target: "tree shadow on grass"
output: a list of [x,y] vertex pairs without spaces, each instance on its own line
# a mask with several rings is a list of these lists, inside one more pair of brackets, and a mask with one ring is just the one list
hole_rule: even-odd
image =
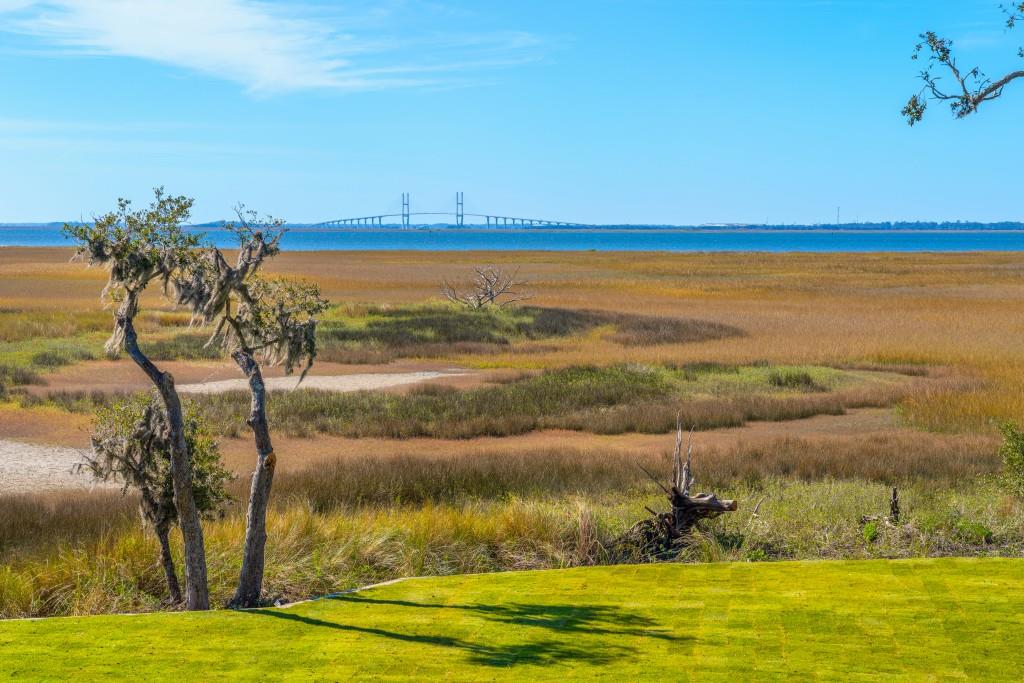
[[509,603],[498,605],[474,604],[443,604],[373,598],[354,593],[347,594],[329,595],[327,599],[356,603],[389,605],[405,607],[441,609],[456,609],[475,613],[489,620],[503,623],[550,629],[562,633],[584,632],[593,634],[639,636],[670,640],[677,640],[681,638],[666,631],[653,629],[658,624],[653,619],[618,607],[606,605],[581,605]]
[[471,664],[501,667],[527,664],[548,665],[568,661],[602,665],[636,653],[636,647],[604,642],[588,646],[579,642],[579,634],[646,637],[676,642],[691,640],[690,636],[677,636],[665,631],[652,629],[656,624],[652,619],[612,606],[584,605],[543,605],[512,603],[503,605],[457,604],[448,605],[399,600],[387,600],[364,597],[353,594],[341,594],[327,599],[355,603],[387,605],[412,608],[449,609],[468,611],[490,621],[545,630],[562,638],[527,639],[520,643],[508,644],[481,643],[450,636],[402,633],[384,629],[347,624],[310,617],[283,610],[259,609],[244,612],[299,622],[308,625],[392,639],[398,641],[457,649],[467,653]]

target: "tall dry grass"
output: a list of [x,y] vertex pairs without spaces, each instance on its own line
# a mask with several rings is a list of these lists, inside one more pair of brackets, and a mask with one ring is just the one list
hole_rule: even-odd
[[[642,506],[665,507],[663,496],[640,468],[667,476],[670,466],[669,451],[630,453],[555,449],[526,453],[497,449],[472,456],[421,457],[416,455],[347,457],[306,471],[279,473],[270,522],[267,587],[271,597],[294,599],[397,576],[568,566],[613,561],[613,539],[645,514]],[[1024,509],[988,485],[984,477],[998,469],[997,442],[990,437],[926,435],[897,430],[871,437],[784,439],[703,450],[694,463],[699,487],[740,499],[740,512],[715,521],[687,554],[688,559],[749,559],[1019,553],[1024,539]],[[20,616],[156,609],[164,597],[155,541],[140,527],[132,499],[109,491],[0,496],[0,616]],[[237,505],[222,519],[206,522],[212,592],[217,600],[227,600],[235,581],[244,529],[244,511]],[[891,484],[900,484],[908,526],[867,544],[861,534],[860,516],[884,512]],[[244,501],[245,480],[233,483],[235,496]],[[970,536],[979,524],[991,534],[986,539]],[[757,518],[749,516],[758,501],[762,501]]]
[[[297,503],[273,510],[269,520],[265,587],[268,599],[295,600],[396,577],[575,566],[617,561],[613,541],[645,513],[642,506],[665,507],[659,494],[600,496],[575,495],[554,499],[526,499],[510,497],[453,504],[359,508],[325,513]],[[858,558],[958,555],[1020,555],[1024,548],[1024,507],[975,482],[955,490],[910,484],[901,490],[904,512],[900,526],[882,527],[877,536],[865,538],[860,517],[887,511],[888,486],[844,479],[807,482],[772,479],[753,487],[737,485],[718,492],[739,500],[740,510],[705,525],[681,559],[685,561]],[[23,556],[0,568],[0,617],[39,616],[149,610],[163,607],[164,587],[155,540],[137,526],[81,544],[59,546],[43,556]],[[234,589],[244,531],[241,514],[205,525],[211,594],[215,605],[224,605]]]

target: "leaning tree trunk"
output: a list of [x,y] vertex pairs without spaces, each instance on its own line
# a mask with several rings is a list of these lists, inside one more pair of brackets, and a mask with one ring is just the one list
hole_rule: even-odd
[[171,552],[169,540],[169,526],[159,526],[155,531],[160,543],[160,562],[165,574],[169,593],[170,603],[177,604],[181,603],[182,599],[181,591],[173,558]]
[[209,610],[209,601],[204,540],[199,514],[193,496],[191,463],[184,431],[184,423],[181,403],[171,375],[157,368],[139,347],[131,313],[135,308],[135,301],[129,298],[125,300],[117,317],[116,323],[123,335],[124,348],[134,361],[147,375],[159,391],[166,412],[171,448],[171,471],[175,504],[184,544],[184,561],[186,592],[186,605],[189,610]]
[[231,355],[248,379],[251,395],[251,411],[247,423],[253,431],[257,454],[257,465],[253,473],[247,512],[245,541],[242,566],[236,592],[230,603],[232,607],[255,607],[261,603],[263,577],[265,564],[266,522],[267,511],[276,463],[276,459],[271,442],[266,413],[266,391],[259,366],[247,350],[237,350]]

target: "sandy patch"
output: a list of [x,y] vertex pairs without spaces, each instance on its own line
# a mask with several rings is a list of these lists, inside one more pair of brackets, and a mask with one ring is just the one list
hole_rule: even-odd
[[[45,375],[46,385],[25,387],[30,393],[43,396],[56,392],[98,391],[110,393],[132,392],[151,389],[152,384],[139,368],[127,358],[115,360],[97,360],[67,366]],[[303,385],[319,377],[328,377],[377,374],[390,375],[424,373],[436,373],[435,380],[460,389],[471,388],[502,380],[519,373],[503,369],[470,370],[432,361],[410,360],[378,365],[355,365],[321,362],[316,363]],[[245,388],[244,379],[235,363],[223,361],[206,362],[188,361],[159,361],[157,365],[172,375],[179,386],[237,380],[240,388]],[[279,378],[286,380],[283,386],[290,388],[286,382],[295,382],[296,376],[286,377],[282,366],[263,368],[264,378]],[[383,389],[400,391],[411,383],[384,386]]]
[[[458,372],[421,371],[402,373],[373,373],[327,376],[310,376],[299,382],[298,377],[274,377],[265,379],[265,385],[268,390],[277,390],[312,389],[342,393],[366,390],[377,390],[413,384],[466,374]],[[239,378],[233,379],[180,385],[178,389],[181,393],[204,394],[216,394],[230,391],[247,390],[248,386],[246,379]]]
[[0,492],[17,492],[75,488],[88,489],[102,487],[116,486],[116,484],[97,484],[88,473],[75,471],[75,466],[83,460],[84,450],[64,447],[39,445],[7,440],[0,440]]

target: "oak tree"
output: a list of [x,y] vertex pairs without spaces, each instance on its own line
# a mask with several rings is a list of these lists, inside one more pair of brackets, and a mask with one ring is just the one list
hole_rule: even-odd
[[279,242],[284,233],[283,221],[270,218],[260,220],[255,213],[238,207],[238,222],[227,226],[239,240],[239,251],[233,266],[219,249],[209,248],[202,259],[193,264],[176,285],[179,303],[188,306],[203,323],[216,325],[209,343],[219,344],[233,359],[247,379],[251,397],[250,413],[246,421],[253,431],[257,460],[250,488],[242,566],[235,594],[230,604],[235,607],[252,607],[260,604],[265,563],[266,519],[276,462],[267,415],[267,394],[260,365],[282,365],[286,375],[301,367],[299,382],[305,377],[316,356],[316,316],[328,307],[315,284],[283,279],[264,278],[259,272],[265,261],[279,253]]
[[140,297],[153,282],[161,284],[166,292],[197,257],[200,236],[185,230],[193,200],[187,197],[166,195],[162,188],[156,188],[153,202],[145,209],[133,210],[130,201],[119,198],[117,209],[94,219],[91,224],[71,224],[63,226],[65,233],[79,244],[76,256],[108,269],[108,281],[101,294],[101,299],[114,309],[114,328],[106,347],[111,354],[124,350],[152,382],[160,396],[170,452],[170,470],[175,506],[184,544],[184,561],[187,608],[193,610],[209,609],[209,601],[205,550],[200,515],[193,491],[193,471],[181,402],[172,375],[156,366],[140,348],[134,322],[140,310]]
[[[956,118],[963,118],[976,112],[983,103],[999,98],[1008,84],[1015,80],[1024,78],[1024,69],[1013,70],[998,78],[989,77],[977,66],[967,70],[959,64],[954,53],[952,40],[928,31],[920,35],[921,40],[916,46],[912,59],[926,58],[926,65],[919,75],[924,84],[919,92],[912,96],[901,111],[911,126],[921,121],[926,111],[929,99],[947,103]],[[1024,18],[1024,1],[1004,7],[1007,28],[1012,29]],[[1018,47],[1017,55],[1024,59],[1024,47]],[[947,87],[943,80],[947,75],[952,80]]]

